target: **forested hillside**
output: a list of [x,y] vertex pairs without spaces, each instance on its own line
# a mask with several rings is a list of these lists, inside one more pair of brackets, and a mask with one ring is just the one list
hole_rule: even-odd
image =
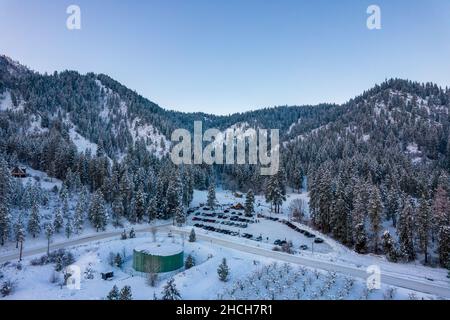
[[[124,219],[138,223],[157,218],[183,220],[183,212],[191,201],[194,188],[205,189],[214,183],[233,190],[262,192],[276,210],[283,201],[288,187],[299,190],[306,177],[310,195],[311,225],[361,253],[384,253],[392,261],[410,261],[418,258],[425,263],[446,265],[449,261],[450,241],[449,172],[450,168],[449,121],[450,91],[430,83],[421,84],[403,80],[389,80],[342,105],[283,106],[224,116],[196,113],[190,114],[166,110],[107,76],[90,73],[85,75],[72,71],[44,75],[34,72],[4,56],[0,56],[0,235],[2,242],[17,239],[26,223],[29,234],[41,232],[44,220],[55,220],[59,214],[41,220],[38,207],[45,206],[51,196],[42,191],[39,185],[25,187],[9,176],[12,166],[27,165],[63,181],[62,190],[55,190],[63,208],[68,194],[74,194],[79,204],[78,217],[65,217],[73,222],[80,218],[86,201],[90,221],[99,229],[103,228],[108,219],[117,225]],[[259,175],[259,167],[254,165],[192,166],[174,167],[168,156],[171,132],[178,127],[192,130],[195,119],[203,121],[204,128],[216,127],[222,130],[239,124],[245,127],[280,129],[282,166],[278,175],[268,178]]]

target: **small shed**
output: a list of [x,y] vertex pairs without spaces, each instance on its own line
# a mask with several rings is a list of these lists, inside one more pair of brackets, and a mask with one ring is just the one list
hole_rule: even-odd
[[238,210],[243,210],[245,209],[243,205],[241,203],[237,203],[237,204],[231,207],[231,209]]
[[16,167],[15,166],[11,172],[11,174],[13,177],[20,178],[25,178],[27,177],[26,168],[21,168],[17,166]]

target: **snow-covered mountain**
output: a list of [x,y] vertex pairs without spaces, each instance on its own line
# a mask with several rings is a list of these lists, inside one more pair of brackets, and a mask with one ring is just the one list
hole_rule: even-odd
[[[358,247],[355,241],[364,239],[363,252],[379,252],[380,229],[403,228],[405,209],[410,217],[419,211],[419,203],[431,203],[446,197],[443,192],[450,189],[448,174],[450,167],[449,121],[450,91],[431,83],[424,84],[398,79],[388,80],[341,105],[322,104],[315,106],[282,106],[223,116],[200,113],[185,113],[166,110],[105,75],[89,73],[84,76],[72,70],[50,75],[36,73],[4,56],[0,56],[0,156],[6,159],[9,165],[20,163],[62,180],[71,178],[91,187],[92,192],[100,187],[107,193],[111,183],[117,183],[122,179],[122,192],[130,186],[130,180],[134,180],[135,192],[140,191],[140,185],[150,194],[166,189],[174,169],[166,156],[171,147],[170,136],[174,129],[183,128],[193,131],[194,121],[203,121],[203,129],[217,128],[222,132],[231,128],[241,132],[249,128],[279,129],[282,142],[280,171],[273,181],[284,189],[290,187],[297,190],[306,184],[310,193],[311,225],[350,247]],[[223,188],[244,191],[251,189],[258,194],[266,194],[271,178],[261,177],[258,165],[192,166],[180,174],[192,188],[206,189],[212,180],[219,181]],[[376,207],[381,220],[368,220],[369,203]],[[153,208],[164,205],[163,196],[160,203],[148,205]],[[357,221],[362,235],[355,235]],[[410,248],[409,259],[413,259],[414,248]],[[125,158],[127,163],[116,164]],[[136,200],[130,194],[128,200]],[[436,223],[433,232],[438,232]]]

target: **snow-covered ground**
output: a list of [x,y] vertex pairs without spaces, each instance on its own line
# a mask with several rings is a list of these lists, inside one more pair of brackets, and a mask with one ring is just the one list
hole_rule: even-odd
[[77,148],[78,152],[85,152],[89,149],[90,149],[92,154],[96,154],[98,148],[97,144],[93,143],[78,133],[76,131],[74,127],[72,127],[69,132],[69,135],[72,141],[75,145]]
[[[145,277],[132,269],[132,249],[147,245],[154,240],[151,232],[139,232],[134,239],[120,240],[118,233],[98,240],[96,232],[88,227],[80,237],[80,242],[71,242],[69,249],[75,257],[74,264],[81,269],[81,286],[79,291],[60,285],[63,274],[55,271],[55,265],[32,266],[31,260],[42,255],[42,250],[38,255],[25,257],[18,270],[16,260],[0,265],[0,283],[7,279],[14,280],[16,287],[14,293],[3,299],[104,299],[114,284],[120,289],[126,285],[131,286],[134,299],[150,299],[161,297],[161,292],[167,280],[172,276],[183,299],[383,299],[434,299],[440,297],[393,286],[382,282],[380,290],[367,290],[364,278],[343,272],[328,271],[324,266],[335,266],[339,270],[350,269],[365,273],[367,266],[377,265],[383,274],[405,281],[421,281],[450,289],[450,282],[443,269],[425,267],[418,264],[396,264],[388,262],[382,257],[371,255],[359,255],[330,238],[315,231],[305,225],[293,223],[324,240],[324,244],[315,244],[312,253],[312,240],[291,229],[281,222],[260,218],[257,222],[239,230],[241,234],[248,233],[264,237],[262,242],[196,228],[197,242],[190,243],[182,233],[173,232],[169,238],[167,227],[158,228],[157,243],[175,243],[184,248],[185,258],[190,253],[196,261],[196,266],[188,270],[181,269],[170,273],[160,275],[156,287],[151,287]],[[288,207],[293,199],[307,200],[307,193],[297,194],[289,194],[287,202],[283,204],[282,214],[273,215],[261,196],[256,196],[256,211],[260,214],[289,220]],[[286,256],[294,259],[279,259],[279,253],[272,251],[275,239],[292,240],[296,253]],[[217,200],[224,208],[246,200],[226,190],[217,190]],[[231,270],[228,282],[218,280],[217,267],[225,257]],[[122,268],[109,266],[110,253],[123,255],[125,262]],[[42,237],[25,243],[25,251],[34,248],[45,248],[46,240]],[[198,207],[206,202],[206,191],[195,191],[192,207]],[[187,225],[183,230],[188,233],[191,229],[197,208],[189,217]],[[114,271],[114,278],[107,281],[101,279],[101,272]],[[0,249],[0,257],[6,253],[18,251],[12,243],[9,247]],[[52,240],[62,248],[66,240],[62,235]],[[84,272],[90,268],[94,279],[88,279]],[[308,245],[308,250],[302,250],[298,247],[303,244]],[[106,234],[117,229],[109,226]],[[223,225],[224,229],[240,229]],[[309,261],[303,266],[300,261]],[[258,250],[246,250],[253,247]],[[144,226],[133,226],[137,229]]]
[[[176,235],[169,238],[167,232],[159,232],[156,239],[158,243],[176,243],[184,247],[185,257],[190,253],[194,258],[197,265],[187,271],[183,269],[160,275],[156,286],[151,288],[146,278],[132,269],[132,256],[134,248],[154,240],[150,233],[139,234],[137,238],[125,240],[113,239],[90,243],[70,249],[75,257],[74,265],[79,267],[81,272],[80,290],[61,286],[63,274],[54,271],[55,265],[34,266],[30,264],[31,258],[26,258],[18,271],[16,263],[8,263],[1,266],[3,277],[12,279],[16,285],[14,293],[3,299],[104,299],[113,286],[117,285],[119,290],[126,285],[131,286],[134,299],[151,299],[160,297],[164,285],[169,278],[174,277],[176,285],[183,299],[271,299],[382,299],[393,293],[393,299],[423,298],[430,299],[435,297],[397,288],[392,291],[390,286],[384,286],[379,290],[369,291],[365,290],[365,281],[332,273],[328,273],[278,262],[272,259],[249,254],[215,245],[205,241],[188,242]],[[230,268],[230,275],[227,282],[221,282],[217,275],[217,267],[225,257]],[[111,253],[125,256],[125,262],[122,268],[109,266],[109,257]],[[101,272],[114,271],[114,278],[106,281],[101,279]],[[93,279],[88,279],[86,271],[90,269]]]

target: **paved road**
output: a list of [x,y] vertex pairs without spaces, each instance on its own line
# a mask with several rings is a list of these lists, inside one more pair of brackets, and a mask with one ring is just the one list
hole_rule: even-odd
[[[123,231],[122,229],[121,231],[117,231],[103,232],[84,237],[52,244],[50,245],[50,249],[53,250],[61,249],[96,241],[110,238],[119,237]],[[39,254],[43,254],[47,252],[47,246],[42,246],[44,247],[40,247],[29,249],[25,248],[22,256],[25,257],[31,256]],[[151,225],[139,228],[135,228],[135,233],[148,232],[153,228],[162,229],[166,229],[172,225],[172,223],[169,223],[156,226],[151,226]],[[3,263],[7,261],[16,260],[19,258],[19,252],[14,252],[16,253],[12,253],[0,256],[0,263]]]
[[[203,240],[225,247],[236,250],[257,255],[287,262],[313,268],[336,272],[359,278],[366,280],[368,278],[368,274],[365,269],[361,269],[310,258],[302,257],[251,246],[235,242],[225,239],[197,233],[197,238]],[[400,274],[387,273],[381,270],[381,283],[425,293],[439,296],[445,298],[450,299],[450,285],[446,287],[431,282],[425,279],[419,279],[420,275],[416,278],[409,276],[403,276]],[[187,234],[191,231],[176,228],[172,228],[174,233],[183,234]]]

